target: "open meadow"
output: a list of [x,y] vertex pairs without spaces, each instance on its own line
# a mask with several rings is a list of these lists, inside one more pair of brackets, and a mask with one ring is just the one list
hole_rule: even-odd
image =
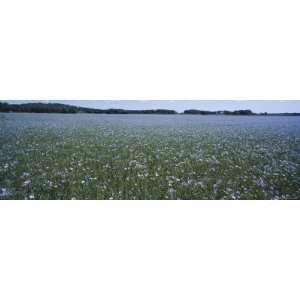
[[0,199],[234,199],[300,199],[300,117],[284,116],[207,116],[185,115],[119,115],[0,113]]

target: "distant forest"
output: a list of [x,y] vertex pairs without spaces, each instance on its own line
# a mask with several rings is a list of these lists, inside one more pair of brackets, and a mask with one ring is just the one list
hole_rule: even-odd
[[[198,110],[192,109],[190,110],[186,110],[185,109],[184,114],[192,114],[209,115],[215,115],[219,114],[228,115],[256,115],[250,110],[244,110],[230,111],[224,110],[226,111],[210,111]],[[264,114],[266,114],[265,112]]]
[[[105,114],[179,114],[174,110],[163,109],[141,110],[137,110],[115,109],[114,108],[108,109],[101,109],[82,107],[57,103],[33,103],[15,104],[11,104],[4,102],[0,102],[0,112],[6,112],[29,113],[62,113],[69,114],[82,113]],[[191,110],[186,110],[181,114],[198,115],[242,115],[246,116],[253,115],[275,115],[296,116],[300,116],[300,113],[262,113],[258,114],[254,113],[250,110],[222,111],[207,111],[203,110],[189,109]]]
[[97,109],[93,108],[81,107],[71,105],[67,105],[58,103],[36,103],[14,104],[9,104],[4,102],[0,102],[0,112],[15,112],[38,113],[63,113],[67,114],[82,113],[107,114],[176,114],[177,112],[173,110],[162,109],[150,110],[135,110],[113,109],[115,108],[109,109]]

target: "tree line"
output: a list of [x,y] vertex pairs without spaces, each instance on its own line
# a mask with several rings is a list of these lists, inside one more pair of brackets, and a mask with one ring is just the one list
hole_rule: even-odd
[[0,112],[15,112],[38,113],[63,113],[67,114],[74,113],[84,113],[107,114],[176,114],[177,112],[173,110],[162,109],[142,110],[136,110],[114,109],[101,109],[82,107],[57,103],[33,103],[15,104],[11,104],[4,102],[0,102]]
[[[82,113],[105,114],[178,114],[175,110],[163,109],[138,110],[116,109],[113,108],[109,109],[101,109],[82,107],[72,105],[68,105],[59,103],[32,103],[14,104],[10,104],[6,102],[0,102],[0,112],[35,113],[62,113],[69,114]],[[194,115],[239,115],[243,116],[260,115],[285,116],[300,116],[300,113],[263,113],[257,114],[248,109],[247,110],[223,111],[209,111],[193,109],[188,109],[190,110],[186,110],[181,114]]]
[[202,110],[190,109],[191,110],[186,110],[185,109],[184,114],[192,114],[209,115],[217,115],[221,114],[226,115],[256,115],[250,110],[245,110],[227,111],[228,110],[220,111],[206,111]]

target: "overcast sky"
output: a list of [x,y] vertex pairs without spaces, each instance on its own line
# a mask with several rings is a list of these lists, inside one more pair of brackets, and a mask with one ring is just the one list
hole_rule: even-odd
[[[260,101],[256,100],[246,101],[199,101],[191,101],[187,100],[175,101],[170,100],[168,101],[160,101],[156,100],[140,101],[133,100],[129,101],[107,101],[101,100],[97,101],[81,100],[74,101],[72,100],[64,101],[57,100],[53,101],[37,101],[40,102],[48,102],[69,104],[79,106],[108,109],[107,108],[137,109],[155,109],[159,108],[166,109],[172,109],[181,112],[186,109],[216,110],[227,110],[250,109],[254,112],[258,113],[263,112],[273,113],[284,112],[300,112],[300,101]],[[6,101],[10,103],[20,103],[37,102],[35,101],[27,101]]]

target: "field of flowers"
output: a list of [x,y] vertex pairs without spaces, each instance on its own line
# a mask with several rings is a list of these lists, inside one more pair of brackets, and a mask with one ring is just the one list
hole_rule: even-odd
[[1,113],[0,118],[0,199],[233,199],[300,199],[300,117],[242,116],[132,115],[104,115],[82,114],[69,115],[57,114],[27,114]]

